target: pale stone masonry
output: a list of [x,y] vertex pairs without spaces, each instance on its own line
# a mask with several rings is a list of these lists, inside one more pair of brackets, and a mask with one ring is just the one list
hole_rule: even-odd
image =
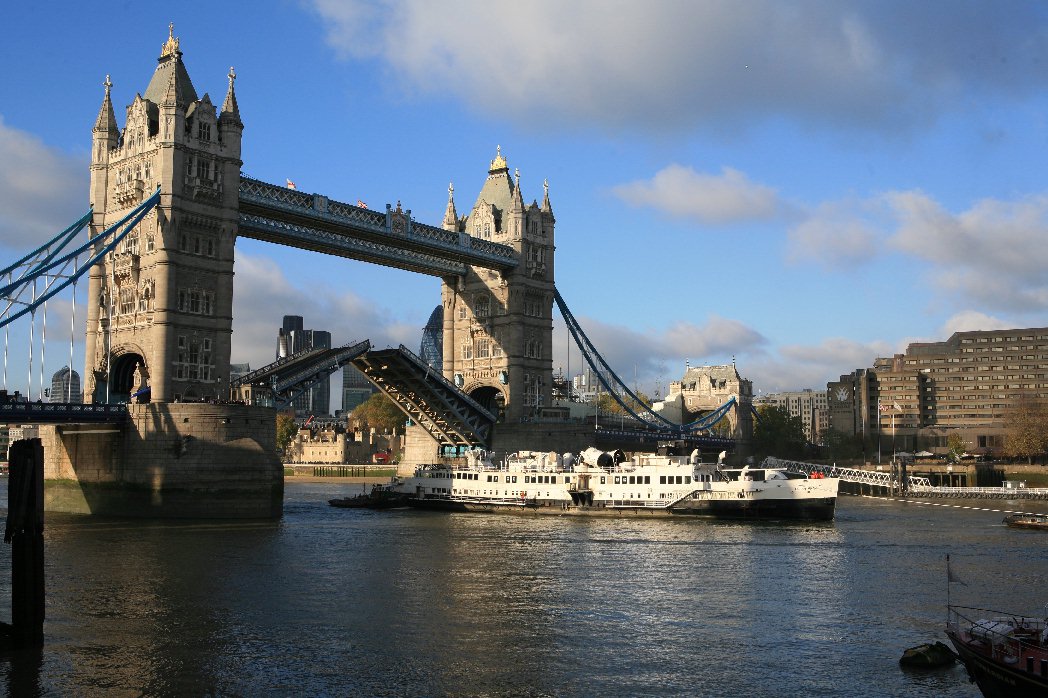
[[219,112],[206,93],[199,99],[183,63],[179,42],[171,32],[163,47],[155,70],[144,94],[137,94],[127,109],[123,131],[117,126],[107,75],[103,103],[93,129],[90,175],[90,201],[93,208],[91,236],[108,228],[160,187],[161,203],[90,274],[86,337],[84,402],[117,401],[146,386],[154,403],[227,396],[228,388],[232,306],[234,247],[237,227],[242,126],[234,89],[235,72],[230,68],[226,96]]
[[212,518],[271,518],[281,515],[283,488],[283,468],[275,453],[275,426],[273,409],[243,405],[194,403],[168,404],[129,405],[130,419],[126,425],[67,425],[39,427],[45,455],[46,508],[50,510],[107,515]]

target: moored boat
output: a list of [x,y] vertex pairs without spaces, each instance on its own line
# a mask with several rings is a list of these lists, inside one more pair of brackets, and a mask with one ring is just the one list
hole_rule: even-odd
[[1004,517],[1003,522],[1010,527],[1048,531],[1048,515],[1043,514],[1023,513],[1016,513]]
[[972,679],[987,698],[1019,698],[1048,695],[1048,624],[1045,619],[961,606],[948,606],[949,616],[946,632]]
[[390,486],[376,486],[367,492],[351,497],[332,499],[328,502],[330,506],[341,508],[355,508],[386,509],[405,505],[405,496]]
[[627,459],[621,451],[605,452],[591,448],[576,457],[550,452],[518,452],[497,463],[480,450],[468,451],[465,465],[425,465],[397,483],[397,490],[406,496],[408,506],[436,509],[531,514],[549,514],[590,516],[683,516],[694,515],[724,518],[833,520],[839,480],[835,478],[815,478],[780,467],[728,467],[721,463],[702,463],[697,451],[688,456],[639,454]]

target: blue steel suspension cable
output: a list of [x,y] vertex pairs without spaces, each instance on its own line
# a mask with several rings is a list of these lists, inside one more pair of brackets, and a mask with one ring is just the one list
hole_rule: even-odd
[[[7,316],[14,303],[24,303],[16,298],[7,298],[7,306],[1,315],[7,315],[0,320],[0,326],[5,326],[28,313],[67,287],[80,277],[112,250],[132,231],[146,214],[159,203],[160,191],[159,187],[153,194],[129,214],[81,247],[62,258],[51,262],[45,266],[41,265],[34,269],[34,280],[42,276],[46,277],[48,272],[60,265],[66,265],[96,244],[97,240],[112,237],[102,248],[97,250],[73,276],[65,277],[61,283],[52,282],[46,285],[45,293],[37,297],[18,312]],[[25,282],[9,284],[0,290],[0,295],[7,297],[13,288],[20,288],[19,295],[25,288]],[[122,230],[114,234],[120,226],[124,226]]]
[[[681,433],[710,428],[721,420],[736,403],[734,396],[714,411],[688,424],[677,424],[656,413],[637,396],[615,373],[599,353],[574,317],[560,293],[555,288],[554,298],[563,317],[569,332],[580,349],[583,357],[597,376],[598,380],[617,402],[621,406],[633,417],[649,427],[660,430],[670,429]],[[617,386],[638,404],[649,408],[644,411],[659,420],[663,424],[658,424],[639,415],[623,400],[612,385],[605,377],[604,372],[611,376]]]

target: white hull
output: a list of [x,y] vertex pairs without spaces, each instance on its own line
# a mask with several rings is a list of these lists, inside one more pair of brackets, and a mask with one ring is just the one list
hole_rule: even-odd
[[832,520],[839,481],[834,478],[813,479],[772,468],[729,469],[670,456],[642,456],[632,460],[598,467],[582,459],[566,466],[555,454],[528,454],[510,458],[504,463],[477,462],[463,467],[429,466],[418,469],[413,477],[404,478],[397,487],[412,506],[438,509],[529,514],[548,514],[594,516],[665,516],[700,515],[729,518],[756,518]]

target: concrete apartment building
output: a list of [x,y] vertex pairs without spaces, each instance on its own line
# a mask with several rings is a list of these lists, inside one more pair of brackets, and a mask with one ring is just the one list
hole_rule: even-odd
[[824,430],[829,428],[829,411],[826,391],[816,391],[812,389],[805,389],[801,391],[789,391],[773,393],[753,398],[753,406],[759,409],[762,405],[785,408],[791,417],[797,417],[802,420],[805,436],[810,443],[819,443]]
[[911,343],[904,354],[876,359],[872,368],[859,369],[827,384],[831,428],[847,434],[864,434],[869,438],[891,438],[895,450],[912,452],[922,450],[945,454],[949,435],[959,433],[971,455],[1001,455],[1007,428],[1007,416],[1021,398],[1048,399],[1048,327],[955,333],[944,342]]

